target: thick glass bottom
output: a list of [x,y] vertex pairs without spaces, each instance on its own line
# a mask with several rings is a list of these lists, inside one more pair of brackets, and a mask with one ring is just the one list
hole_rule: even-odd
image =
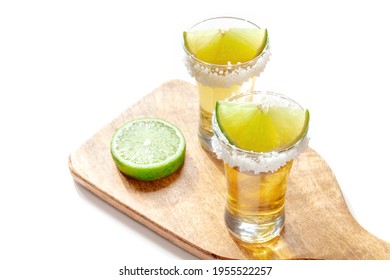
[[244,242],[249,243],[261,243],[269,241],[274,238],[278,237],[283,229],[285,217],[284,209],[277,214],[271,215],[267,215],[255,217],[250,217],[238,218],[234,216],[227,210],[225,210],[225,222],[231,234],[236,238]]
[[198,133],[198,137],[201,144],[203,148],[207,151],[212,152],[211,139],[213,135],[209,133],[205,132],[201,129],[199,129]]

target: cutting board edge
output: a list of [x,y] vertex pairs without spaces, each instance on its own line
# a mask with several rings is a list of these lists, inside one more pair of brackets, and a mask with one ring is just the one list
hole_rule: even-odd
[[228,260],[232,258],[217,255],[194,244],[189,242],[176,234],[154,222],[143,215],[137,211],[126,205],[122,203],[115,198],[109,195],[90,182],[79,173],[73,163],[72,158],[73,154],[70,154],[68,158],[68,166],[71,174],[75,182],[89,191],[116,209],[141,224],[153,231],[177,246],[188,252],[201,259],[207,260]]

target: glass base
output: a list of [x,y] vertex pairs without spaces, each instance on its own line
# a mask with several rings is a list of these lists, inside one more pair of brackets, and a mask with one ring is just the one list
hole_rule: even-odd
[[269,241],[279,236],[283,228],[285,219],[285,215],[284,210],[275,215],[270,215],[262,216],[255,218],[239,219],[231,214],[228,210],[225,210],[225,222],[231,234],[236,238],[244,242],[249,243],[261,243]]
[[198,132],[198,137],[202,147],[207,151],[210,152],[212,152],[211,139],[213,135],[211,135],[208,133],[203,132],[200,128]]

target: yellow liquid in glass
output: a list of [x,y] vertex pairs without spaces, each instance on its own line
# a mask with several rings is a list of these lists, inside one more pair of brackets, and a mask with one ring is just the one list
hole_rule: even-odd
[[[225,162],[225,169],[227,181],[227,200],[226,213],[228,218],[232,223],[231,230],[237,233],[241,231],[235,229],[239,224],[234,225],[235,221],[239,221],[242,227],[242,223],[253,226],[255,229],[257,224],[261,229],[254,238],[261,241],[273,238],[275,232],[282,228],[284,220],[284,206],[287,183],[293,160],[274,172],[260,173],[256,175],[250,172],[240,172],[237,167],[231,167]],[[280,225],[276,226],[277,223],[283,223]],[[250,239],[248,242],[252,242]]]
[[260,173],[256,175],[248,172],[241,172],[237,170],[237,167],[231,167],[225,162],[225,167],[228,189],[228,202],[227,207],[229,212],[235,216],[246,216],[253,217],[265,215],[273,215],[278,213],[283,209],[284,205],[288,178],[293,162],[292,160],[274,172]]

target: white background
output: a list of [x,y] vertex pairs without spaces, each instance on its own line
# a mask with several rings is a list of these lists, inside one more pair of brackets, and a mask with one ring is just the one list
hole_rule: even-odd
[[115,274],[118,268],[133,261],[185,260],[197,259],[114,209],[74,183],[68,168],[68,155],[97,131],[138,100],[164,82],[174,78],[194,82],[183,67],[181,41],[182,30],[204,18],[226,15],[246,18],[268,29],[273,55],[256,87],[287,94],[311,110],[311,147],[325,159],[334,171],[351,212],[362,226],[377,237],[390,242],[389,205],[390,188],[388,160],[390,156],[388,127],[389,109],[390,19],[385,1],[302,1],[227,1],[149,1],[85,1],[20,1],[0,1],[0,217],[0,275],[7,275],[6,279],[20,279],[24,276],[40,275],[42,279],[62,279],[65,275],[90,274],[96,277]]

